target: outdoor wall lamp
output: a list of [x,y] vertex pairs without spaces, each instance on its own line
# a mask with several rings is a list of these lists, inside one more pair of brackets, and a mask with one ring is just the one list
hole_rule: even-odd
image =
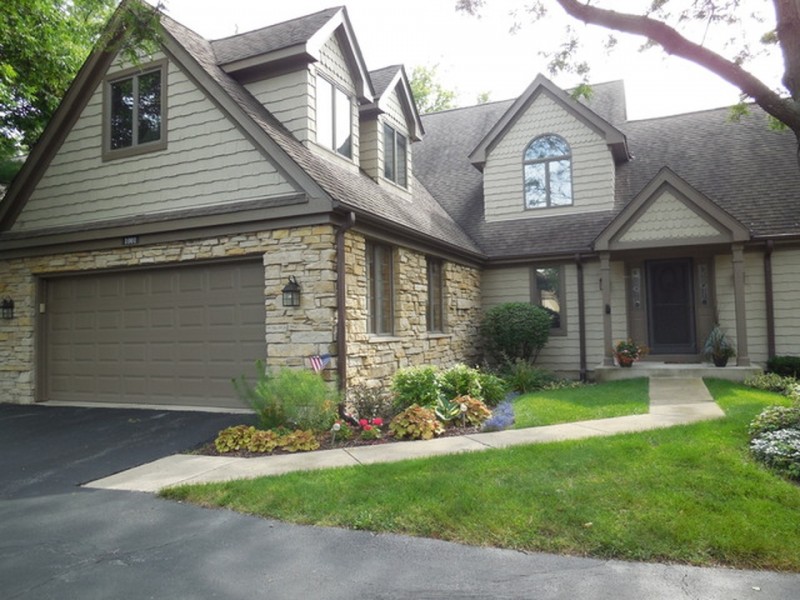
[[300,306],[300,301],[301,289],[294,276],[290,275],[288,278],[288,282],[284,287],[282,291],[282,299],[284,307],[296,307]]
[[0,314],[4,320],[8,320],[13,319],[14,315],[14,302],[10,297],[5,297],[0,304]]

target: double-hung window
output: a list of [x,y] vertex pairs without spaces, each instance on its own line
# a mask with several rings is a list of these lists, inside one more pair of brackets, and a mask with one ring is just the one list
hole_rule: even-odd
[[426,259],[427,269],[428,293],[427,314],[427,330],[430,332],[444,332],[444,289],[443,262],[439,259],[429,257]]
[[342,91],[325,78],[318,75],[316,89],[316,139],[319,144],[349,158],[352,156],[352,110],[350,98]]
[[572,160],[571,149],[565,140],[559,136],[550,134],[539,137],[533,140],[525,150],[523,164],[524,186],[524,200],[526,209],[533,209],[564,206],[573,204],[572,191]]
[[384,177],[404,187],[407,187],[407,138],[398,132],[388,124],[384,124]]
[[393,253],[393,249],[387,245],[369,242],[366,247],[367,261],[367,272],[368,304],[367,308],[369,332],[381,335],[392,335],[394,331],[394,324]]
[[106,116],[104,150],[105,158],[121,157],[148,151],[161,149],[166,146],[166,135],[164,119],[164,112],[165,69],[163,63],[157,67],[125,72],[107,82],[106,93]]

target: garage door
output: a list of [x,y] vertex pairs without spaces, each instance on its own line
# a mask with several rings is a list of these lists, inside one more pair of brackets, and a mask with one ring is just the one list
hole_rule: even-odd
[[264,268],[260,262],[236,262],[54,278],[46,282],[46,332],[45,399],[52,401],[170,404],[243,408],[233,391],[230,379],[243,373],[252,374],[254,362],[265,355]]

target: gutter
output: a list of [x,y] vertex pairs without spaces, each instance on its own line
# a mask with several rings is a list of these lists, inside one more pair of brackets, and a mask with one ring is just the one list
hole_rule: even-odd
[[346,231],[355,225],[356,219],[355,213],[351,211],[347,215],[344,224],[338,227],[336,234],[336,254],[337,286],[336,290],[337,304],[337,320],[336,333],[337,355],[337,385],[340,392],[345,392],[347,381],[347,354],[346,321],[347,314],[346,305],[346,282],[345,247],[344,240]]

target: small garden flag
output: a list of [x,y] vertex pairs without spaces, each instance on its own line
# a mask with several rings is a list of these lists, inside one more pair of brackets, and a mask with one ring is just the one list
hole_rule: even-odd
[[313,371],[318,373],[324,369],[331,361],[331,354],[325,354],[323,355],[318,355],[310,356],[309,359]]

